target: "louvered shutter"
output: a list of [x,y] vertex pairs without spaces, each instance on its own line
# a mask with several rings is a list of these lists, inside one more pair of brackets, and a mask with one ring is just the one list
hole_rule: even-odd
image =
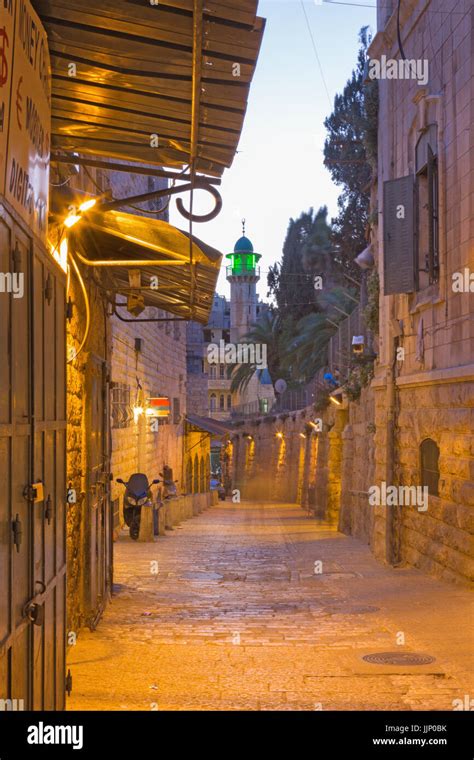
[[383,212],[384,234],[384,295],[414,292],[416,279],[415,274],[414,213],[414,179],[412,175],[384,182],[384,205]]

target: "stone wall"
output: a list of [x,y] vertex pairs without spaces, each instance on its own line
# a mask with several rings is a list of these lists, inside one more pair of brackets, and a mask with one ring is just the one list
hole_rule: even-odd
[[[111,379],[114,384],[126,384],[130,389],[130,402],[132,406],[146,404],[146,398],[161,395],[170,397],[171,405],[170,418],[156,420],[143,414],[136,421],[132,419],[126,428],[112,427],[112,447],[111,470],[115,478],[120,477],[126,480],[134,472],[143,472],[151,479],[158,477],[165,463],[173,468],[173,476],[182,484],[183,476],[182,464],[183,456],[183,421],[186,410],[186,385],[185,324],[181,322],[124,323],[114,317],[110,320],[112,339],[111,364]],[[123,497],[123,487],[113,482],[112,487],[112,498]],[[150,317],[154,315],[166,318],[166,313],[148,307],[143,313]],[[135,338],[141,338],[141,351],[135,350]],[[141,386],[141,391],[137,385],[137,377]]]
[[297,412],[254,419],[238,425],[226,452],[232,464],[233,486],[241,491],[241,498],[270,501],[296,502],[311,509],[316,515],[334,523],[338,522],[341,484],[342,444],[342,428],[344,415],[330,408],[322,414],[308,408]]
[[[76,503],[69,504],[67,508],[67,610],[68,630],[77,632],[84,624],[89,611],[86,604],[88,584],[89,552],[90,543],[89,518],[91,508],[88,484],[88,469],[90,438],[87,421],[87,386],[95,357],[106,358],[108,350],[105,307],[88,267],[80,267],[89,300],[91,328],[84,348],[67,366],[67,482],[76,492]],[[68,359],[78,351],[86,329],[86,314],[84,298],[77,276],[72,270],[69,285],[69,296],[72,306],[72,317],[67,323]],[[95,186],[82,172],[73,184],[95,195]]]
[[[379,358],[372,387],[375,400],[375,434],[374,485],[385,481],[396,486],[423,486],[420,445],[429,438],[439,447],[439,492],[430,494],[427,511],[404,507],[374,508],[372,543],[375,556],[392,563],[409,563],[439,577],[462,583],[473,578],[473,479],[474,321],[472,317],[472,291],[460,292],[453,287],[453,274],[474,271],[474,135],[472,128],[474,113],[474,7],[454,0],[406,0],[400,16],[402,37],[411,47],[411,55],[428,62],[428,82],[421,87],[413,78],[396,82],[380,79],[378,168],[375,186],[379,224],[374,231],[374,251],[381,282]],[[414,174],[416,163],[416,145],[430,127],[436,129],[433,147],[438,169],[438,230],[439,278],[430,284],[426,274],[421,273],[418,289],[410,294],[383,295],[384,274],[383,190],[385,181]],[[396,17],[379,14],[379,30],[368,53],[374,59],[398,57]]]
[[440,451],[439,468],[440,472],[439,496],[430,496],[427,512],[408,509],[402,511],[400,546],[400,559],[439,577],[455,581],[474,580],[474,398],[474,383],[469,382],[456,384],[447,383],[428,386],[399,388],[400,410],[397,421],[396,437],[397,453],[397,482],[416,486],[420,481],[420,442],[429,437],[438,444]]
[[[464,585],[474,579],[474,434],[474,386],[472,382],[442,383],[413,388],[401,386],[390,396],[390,385],[375,380],[372,385],[363,389],[359,400],[350,402],[347,409],[328,408],[321,414],[310,408],[292,414],[255,419],[238,425],[226,450],[233,469],[233,487],[241,490],[241,498],[265,501],[270,500],[299,503],[315,517],[337,525],[341,531],[367,543],[380,561],[398,565],[411,565],[439,578]],[[420,482],[420,443],[427,438],[435,439],[440,449],[439,496],[429,495],[426,512],[415,505],[393,506],[373,505],[369,502],[369,488],[385,483],[400,486],[418,486]],[[312,424],[322,419],[322,429],[318,433]]]

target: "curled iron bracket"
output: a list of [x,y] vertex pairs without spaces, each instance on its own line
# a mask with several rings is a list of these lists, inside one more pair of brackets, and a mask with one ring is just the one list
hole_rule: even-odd
[[170,187],[120,199],[106,200],[100,203],[95,207],[95,211],[99,211],[104,212],[132,204],[142,203],[150,200],[179,194],[193,190],[204,190],[210,193],[213,197],[215,201],[215,207],[208,213],[203,215],[191,214],[184,207],[182,200],[179,197],[176,201],[176,205],[180,214],[190,221],[200,223],[209,221],[215,218],[220,212],[222,208],[222,197],[216,188],[201,177],[196,177],[194,181],[178,186]]
[[220,212],[222,208],[222,197],[216,188],[201,180],[195,180],[194,189],[200,189],[205,190],[211,194],[215,201],[215,206],[209,213],[202,215],[190,214],[185,208],[181,198],[176,198],[176,206],[180,214],[189,221],[200,223],[210,221],[216,217]]

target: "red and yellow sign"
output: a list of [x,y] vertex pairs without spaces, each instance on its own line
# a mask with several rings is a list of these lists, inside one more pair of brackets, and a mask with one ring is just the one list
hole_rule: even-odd
[[169,417],[170,413],[170,399],[167,397],[153,397],[148,399],[149,406],[153,411],[154,416],[159,417]]
[[51,109],[51,74],[47,35],[29,0],[0,0],[0,194],[4,195],[31,230],[46,243],[47,229],[49,178]]

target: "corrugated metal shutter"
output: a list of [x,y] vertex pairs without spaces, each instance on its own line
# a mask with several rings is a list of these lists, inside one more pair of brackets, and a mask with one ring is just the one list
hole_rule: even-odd
[[414,292],[416,279],[415,265],[414,224],[414,179],[412,175],[384,182],[384,205],[383,209],[384,229],[384,295]]

